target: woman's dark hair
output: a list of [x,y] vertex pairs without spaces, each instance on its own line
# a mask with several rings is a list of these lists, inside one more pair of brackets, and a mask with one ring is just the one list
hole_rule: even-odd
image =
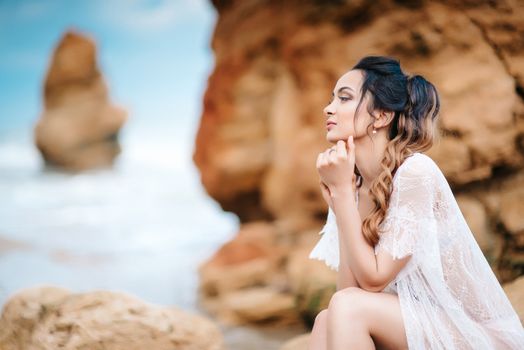
[[[363,221],[362,227],[363,233],[367,241],[374,246],[378,243],[379,237],[378,228],[385,216],[388,207],[393,185],[393,177],[398,168],[406,158],[415,152],[422,152],[431,148],[434,142],[439,136],[437,124],[440,107],[439,95],[434,85],[420,75],[407,75],[403,72],[397,59],[384,56],[365,56],[352,69],[363,70],[363,80],[360,90],[360,99],[355,112],[356,120],[361,103],[367,94],[369,96],[367,110],[373,119],[367,128],[369,135],[369,127],[373,125],[376,112],[380,110],[387,112],[393,112],[394,117],[389,125],[388,134],[388,143],[381,164],[383,170],[373,182],[370,188],[370,193],[376,207]],[[361,185],[362,179],[357,167],[357,184]]]

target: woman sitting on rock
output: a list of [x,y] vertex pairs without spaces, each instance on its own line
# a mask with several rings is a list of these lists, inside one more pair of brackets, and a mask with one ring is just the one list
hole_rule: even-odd
[[310,350],[389,349],[487,349],[524,349],[524,331],[519,319],[465,221],[447,181],[437,164],[423,152],[431,148],[437,133],[437,118],[440,106],[438,93],[435,86],[419,75],[408,76],[404,74],[397,60],[388,57],[370,56],[362,59],[336,82],[332,100],[324,110],[327,121],[327,140],[334,145],[318,155],[316,164],[323,196],[329,206],[327,221],[321,232],[322,236],[308,257],[324,260],[328,266],[338,271],[337,290],[331,298],[328,308],[317,315],[312,332]]

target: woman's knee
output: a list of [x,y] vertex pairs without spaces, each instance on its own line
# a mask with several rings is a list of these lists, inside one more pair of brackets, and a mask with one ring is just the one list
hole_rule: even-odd
[[327,314],[328,310],[326,309],[324,309],[320,311],[315,318],[314,324],[316,325],[321,324],[325,322],[326,322]]
[[365,303],[364,296],[365,291],[360,288],[356,287],[349,287],[338,291],[333,294],[329,303],[328,309],[330,314],[334,315],[343,313],[344,317],[359,316],[364,312]]

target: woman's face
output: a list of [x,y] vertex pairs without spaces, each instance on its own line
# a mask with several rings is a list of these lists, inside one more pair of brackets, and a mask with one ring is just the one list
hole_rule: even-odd
[[331,101],[323,110],[326,117],[326,123],[332,122],[336,124],[326,124],[327,136],[327,141],[334,144],[339,140],[346,140],[352,134],[356,142],[361,137],[366,136],[366,127],[371,121],[371,117],[367,111],[367,97],[362,101],[358,113],[358,117],[355,124],[354,124],[357,105],[360,98],[360,89],[363,78],[363,74],[361,70],[350,70],[339,78],[333,92]]

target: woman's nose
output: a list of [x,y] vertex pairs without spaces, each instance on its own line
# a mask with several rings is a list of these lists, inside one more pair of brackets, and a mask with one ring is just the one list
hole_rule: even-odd
[[333,113],[330,106],[332,105],[330,104],[326,106],[323,110],[325,116],[328,117],[333,114]]

